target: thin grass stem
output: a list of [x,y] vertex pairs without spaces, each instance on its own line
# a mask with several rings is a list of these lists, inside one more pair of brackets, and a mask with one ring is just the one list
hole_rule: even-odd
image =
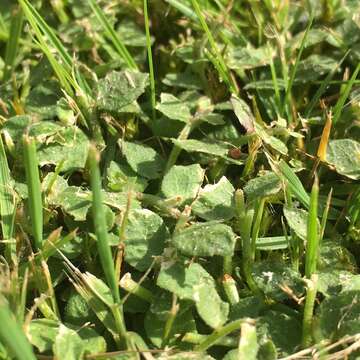
[[147,52],[149,69],[150,79],[151,104],[152,110],[152,117],[153,121],[155,121],[156,113],[156,94],[155,81],[154,70],[152,52],[150,29],[148,11],[148,1],[144,0],[144,5],[143,3],[144,11],[144,18],[145,26],[146,38]]
[[36,250],[41,250],[43,243],[43,213],[42,196],[41,187],[36,149],[35,139],[25,134],[23,137],[24,161],[28,191],[28,201],[33,234]]

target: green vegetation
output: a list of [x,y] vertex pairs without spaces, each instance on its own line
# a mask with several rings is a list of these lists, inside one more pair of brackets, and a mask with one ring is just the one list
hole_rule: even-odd
[[324,359],[357,359],[360,355],[360,122],[360,3],[356,0],[265,0],[261,1],[201,0],[4,0],[0,2],[0,323],[0,359],[111,359],[184,360],[237,359],[260,360],[309,358]]

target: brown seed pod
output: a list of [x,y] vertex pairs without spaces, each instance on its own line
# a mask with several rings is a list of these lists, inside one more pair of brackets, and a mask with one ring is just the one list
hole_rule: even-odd
[[234,159],[239,159],[241,155],[241,151],[240,148],[231,148],[233,149],[229,149],[228,154],[228,156]]

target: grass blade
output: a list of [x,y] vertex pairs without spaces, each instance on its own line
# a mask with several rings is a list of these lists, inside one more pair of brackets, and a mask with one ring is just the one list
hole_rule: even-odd
[[144,17],[146,36],[147,51],[149,68],[150,78],[151,103],[152,108],[152,112],[153,122],[155,119],[155,117],[156,111],[155,109],[156,105],[155,80],[152,54],[151,39],[149,25],[148,8],[148,4],[147,0],[144,0]]
[[252,323],[252,319],[243,318],[245,319],[234,320],[236,321],[231,322],[224,326],[219,329],[217,329],[211,334],[206,337],[205,340],[195,347],[194,351],[204,351],[206,350],[215,344],[222,338],[234,331],[239,330],[241,326],[244,322],[247,322]]
[[25,166],[26,176],[28,191],[28,199],[32,229],[36,249],[39,250],[42,248],[43,238],[43,219],[42,198],[40,178],[39,176],[38,161],[36,151],[35,139],[24,134],[23,138],[24,154],[24,162]]
[[[72,59],[52,29],[49,27],[36,10],[27,0],[19,0],[21,6],[27,19],[35,33],[38,41],[39,46],[48,59],[62,86],[70,97],[74,97],[73,87],[76,89],[77,85],[72,76]],[[48,41],[55,50],[61,61],[60,63],[55,57],[52,50],[48,45]]]
[[127,335],[122,308],[120,301],[120,296],[119,287],[116,278],[115,268],[110,246],[108,242],[108,235],[106,225],[105,211],[104,209],[101,190],[101,177],[99,167],[100,156],[94,145],[92,145],[89,150],[88,159],[90,174],[90,179],[92,194],[92,207],[94,226],[97,239],[97,245],[101,263],[105,276],[107,282],[111,290],[113,298],[115,303],[111,310],[114,317],[115,322],[119,335],[125,344],[127,344]]
[[13,13],[10,30],[9,39],[6,46],[5,61],[4,73],[3,77],[3,81],[7,81],[11,76],[13,72],[16,58],[18,50],[19,41],[22,30],[23,20],[23,13],[21,8],[16,8]]
[[319,101],[321,96],[322,96],[326,89],[329,84],[330,84],[333,77],[349,53],[349,51],[348,51],[332,70],[333,71],[329,72],[325,79],[322,81],[320,86],[314,95],[311,100],[307,105],[304,111],[304,115],[305,119],[309,117],[312,111],[315,106]]
[[304,310],[303,318],[302,339],[302,344],[304,348],[310,346],[312,341],[312,333],[313,319],[314,315],[313,314],[316,297],[317,291],[318,274],[312,274],[311,279],[307,279],[307,286],[305,303]]
[[14,316],[11,312],[6,300],[0,292],[0,320],[1,324],[0,329],[0,337],[1,343],[10,349],[17,359],[22,360],[37,360],[33,352],[30,344],[24,334],[21,328],[17,323]]
[[307,242],[306,249],[305,270],[305,274],[308,279],[310,279],[312,274],[316,272],[317,260],[319,244],[318,221],[317,215],[318,207],[318,197],[319,189],[318,180],[316,176],[314,182],[312,189],[310,200],[310,204],[308,216],[307,227]]
[[302,204],[307,208],[309,208],[310,202],[310,198],[308,194],[303,186],[301,182],[293,170],[283,161],[282,161],[278,164],[278,168],[287,181],[291,191]]
[[135,61],[119,37],[119,36],[115,31],[107,19],[101,8],[97,4],[95,0],[87,0],[97,18],[99,22],[103,28],[106,34],[111,41],[116,50],[120,56],[125,62],[130,69],[138,70],[138,68]]
[[54,32],[28,0],[19,0],[20,5],[21,5],[27,19],[36,33],[36,34],[39,39],[44,39],[44,35],[48,39],[50,43],[57,52],[63,64],[61,65],[65,66],[67,71],[71,72],[72,68],[72,59],[63,45]]
[[308,36],[309,31],[312,25],[314,17],[314,13],[312,13],[309,20],[308,24],[301,42],[298,54],[297,55],[295,63],[291,71],[290,76],[288,80],[285,95],[285,100],[283,106],[282,113],[284,112],[285,108],[286,105],[290,102],[291,92],[297,70],[305,45],[306,40]]
[[169,4],[187,17],[195,21],[198,21],[198,18],[195,12],[189,7],[181,1],[177,0],[165,0],[165,2]]
[[1,226],[3,239],[8,241],[6,245],[5,255],[8,262],[11,263],[12,256],[15,256],[16,250],[16,243],[12,241],[13,234],[14,220],[16,207],[14,194],[11,187],[11,177],[3,142],[0,135],[0,206]]
[[97,239],[97,244],[101,262],[107,282],[112,292],[115,302],[119,303],[120,301],[119,289],[116,280],[113,260],[110,247],[108,241],[108,237],[106,225],[105,212],[103,204],[101,189],[101,177],[99,167],[100,156],[94,145],[92,145],[89,150],[88,159],[90,174],[90,179],[92,194],[92,206],[94,226]]
[[[191,0],[193,7],[201,25],[206,35],[213,53],[221,69],[222,70],[220,74],[223,79],[229,87],[232,93],[238,94],[239,92],[237,85],[235,81],[232,77],[226,65],[222,55],[218,49],[215,41],[212,35],[203,15],[200,7],[197,0]],[[217,68],[219,71],[218,67]]]
[[335,125],[339,119],[343,110],[346,99],[347,99],[356,79],[360,70],[360,63],[358,63],[351,77],[347,83],[345,87],[343,92],[342,92],[340,97],[337,102],[334,109],[333,124]]

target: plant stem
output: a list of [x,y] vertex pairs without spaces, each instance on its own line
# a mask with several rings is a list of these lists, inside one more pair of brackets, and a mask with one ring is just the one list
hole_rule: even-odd
[[6,47],[4,72],[3,77],[4,82],[10,79],[11,76],[14,69],[15,62],[18,51],[19,40],[21,35],[23,24],[23,12],[20,7],[16,7],[12,13],[12,17],[9,38]]
[[127,273],[121,278],[120,283],[121,288],[122,288],[128,292],[135,295],[144,300],[150,303],[154,300],[154,296],[150,291],[139,284],[131,278],[131,273]]
[[[194,344],[199,344],[203,342],[207,339],[207,335],[202,335],[202,334],[187,332],[181,340],[183,342]],[[238,346],[238,341],[235,337],[225,336],[221,338],[216,342],[217,347],[218,346],[231,347],[235,347]]]
[[226,274],[223,277],[223,281],[222,281],[225,293],[231,305],[234,305],[238,303],[240,299],[235,280],[234,280],[230,275]]
[[38,165],[38,161],[36,151],[35,139],[24,134],[23,138],[24,156],[24,160],[26,175],[27,185],[29,194],[28,199],[32,229],[35,244],[35,248],[39,251],[42,247],[43,239],[43,218],[42,197],[41,188]]
[[236,330],[239,330],[241,326],[244,322],[250,321],[251,323],[251,319],[240,319],[229,323],[221,328],[214,331],[213,333],[206,337],[206,339],[197,346],[196,346],[194,350],[197,351],[204,351],[216,344],[219,340],[232,332]]
[[147,51],[149,68],[150,78],[151,103],[152,109],[152,117],[153,121],[155,121],[156,113],[156,99],[155,84],[155,80],[153,62],[152,54],[151,39],[150,31],[149,26],[148,7],[148,3],[147,0],[144,0],[144,19],[145,25],[146,39]]
[[305,304],[303,316],[302,342],[303,348],[307,347],[311,344],[312,340],[312,331],[313,313],[316,296],[317,291],[317,287],[318,275],[316,274],[312,274],[310,279],[306,280],[308,285],[307,288]]
[[253,261],[255,260],[256,244],[256,240],[257,240],[260,229],[261,221],[263,216],[263,212],[265,204],[266,198],[262,197],[258,203],[254,217],[252,228],[251,243],[251,257]]
[[317,212],[318,204],[318,194],[319,190],[318,179],[316,175],[313,185],[310,200],[310,206],[308,215],[307,230],[307,244],[306,249],[305,270],[305,274],[308,279],[310,279],[312,274],[316,272],[317,260],[319,249],[319,240]]
[[0,320],[2,325],[0,327],[0,337],[2,344],[7,346],[18,359],[25,360],[37,360],[32,350],[32,348],[21,328],[16,321],[14,316],[11,312],[8,304],[4,296],[0,292]]

